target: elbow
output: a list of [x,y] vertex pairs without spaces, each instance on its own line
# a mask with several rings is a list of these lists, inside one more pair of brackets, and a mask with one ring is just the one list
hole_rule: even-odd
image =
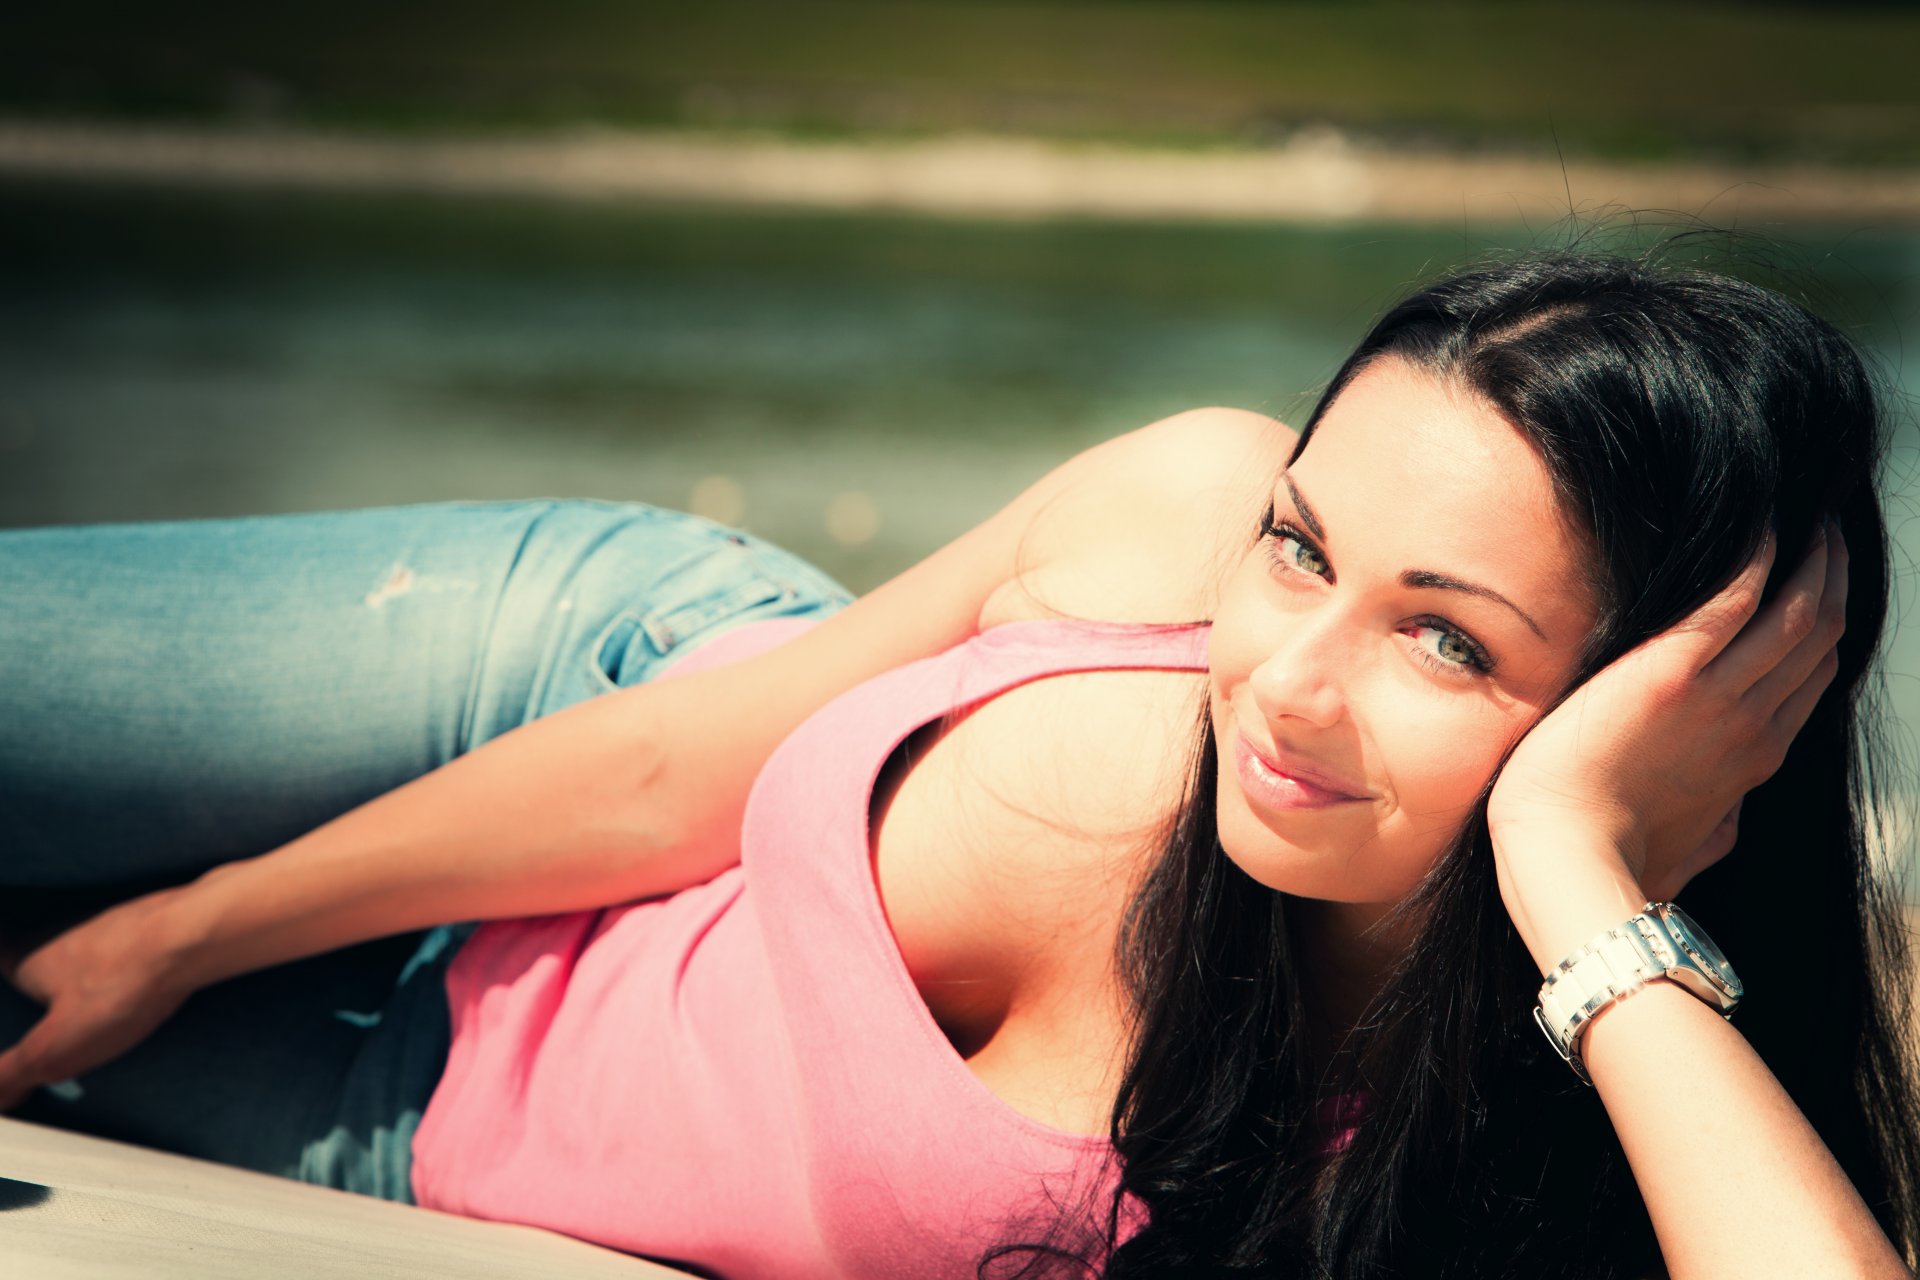
[[621,735],[616,748],[597,763],[602,774],[604,809],[611,831],[621,846],[639,851],[669,850],[684,841],[690,815],[681,808],[679,793],[684,785],[675,768],[673,754],[660,736],[644,727]]
[[611,794],[605,794],[604,823],[598,840],[632,897],[653,896],[705,881],[739,860],[739,807],[724,791],[711,771],[700,770],[683,744],[666,743],[659,734],[643,731],[632,733],[616,755],[602,763]]

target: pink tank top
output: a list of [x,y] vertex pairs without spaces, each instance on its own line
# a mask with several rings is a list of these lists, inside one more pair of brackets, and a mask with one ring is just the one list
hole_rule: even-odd
[[[529,1223],[728,1277],[971,1277],[988,1248],[1045,1241],[1081,1249],[1090,1237],[1060,1236],[1063,1208],[1069,1230],[1102,1230],[1118,1174],[1108,1140],[1059,1131],[1015,1111],[970,1073],[921,1000],[885,919],[872,870],[867,817],[876,776],[895,746],[922,724],[1038,676],[1098,668],[1204,669],[1208,630],[1046,620],[1008,624],[861,684],[819,710],[782,743],[757,777],[745,811],[740,865],[674,895],[594,912],[486,924],[463,945],[447,975],[454,1038],[446,1070],[414,1137],[413,1190],[421,1205],[473,1216]],[[779,620],[741,626],[704,646],[674,672],[735,661],[784,640],[811,623]]]

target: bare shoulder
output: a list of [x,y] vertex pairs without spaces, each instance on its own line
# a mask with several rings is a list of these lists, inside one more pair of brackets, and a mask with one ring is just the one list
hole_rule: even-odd
[[1128,622],[1183,622],[1211,616],[1219,581],[1249,541],[1266,492],[1291,451],[1296,434],[1276,419],[1247,410],[1202,407],[1174,415],[1094,446],[1068,464],[1073,476],[1032,519],[1020,549],[1017,573],[991,594],[981,610],[980,628],[1032,618],[1066,616]]

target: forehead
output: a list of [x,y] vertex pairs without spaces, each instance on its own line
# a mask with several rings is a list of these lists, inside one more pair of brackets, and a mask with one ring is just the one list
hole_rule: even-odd
[[1382,571],[1414,568],[1473,579],[1511,596],[1528,609],[1591,618],[1590,552],[1578,522],[1557,497],[1550,473],[1536,450],[1498,411],[1468,388],[1438,380],[1398,358],[1382,358],[1359,373],[1329,406],[1289,473],[1325,524],[1335,558],[1351,560],[1357,550],[1379,554]]

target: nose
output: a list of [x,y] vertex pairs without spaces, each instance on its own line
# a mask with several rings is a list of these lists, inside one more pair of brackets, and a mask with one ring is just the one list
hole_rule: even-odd
[[1311,612],[1291,615],[1274,635],[1272,650],[1249,675],[1249,687],[1259,712],[1271,723],[1294,718],[1321,729],[1337,724],[1346,713],[1345,676],[1353,638],[1341,624],[1335,609],[1325,607]]

